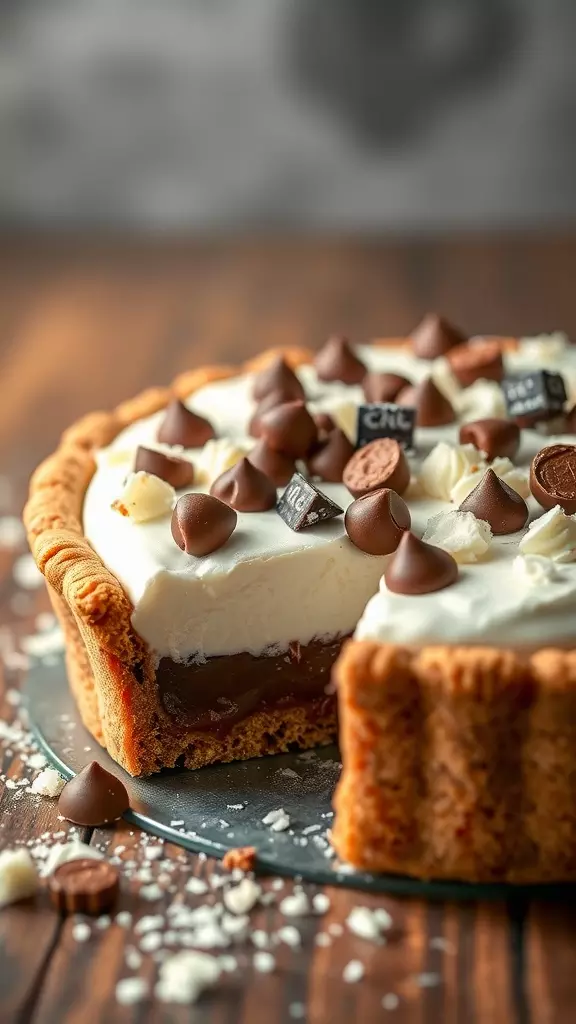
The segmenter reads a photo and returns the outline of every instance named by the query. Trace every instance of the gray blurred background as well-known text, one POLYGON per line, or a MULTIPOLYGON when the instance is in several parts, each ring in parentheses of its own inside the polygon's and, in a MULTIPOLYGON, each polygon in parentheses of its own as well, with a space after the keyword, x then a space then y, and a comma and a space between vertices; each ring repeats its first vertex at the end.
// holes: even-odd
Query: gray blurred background
POLYGON ((536 226, 574 222, 576 211, 576 0, 175 0, 2 0, 0 11, 0 217, 4 224, 132 227, 156 230, 264 227, 296 229, 415 229, 536 226))

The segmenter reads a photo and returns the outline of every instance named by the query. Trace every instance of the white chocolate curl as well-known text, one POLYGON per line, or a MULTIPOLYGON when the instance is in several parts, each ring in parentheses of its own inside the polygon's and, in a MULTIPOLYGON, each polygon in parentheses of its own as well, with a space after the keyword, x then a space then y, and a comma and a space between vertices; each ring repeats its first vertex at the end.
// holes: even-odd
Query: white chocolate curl
POLYGON ((462 479, 475 473, 480 466, 485 466, 481 453, 473 444, 457 445, 440 442, 432 450, 423 462, 418 479, 421 487, 424 492, 432 497, 447 501, 451 501, 451 495, 454 488, 462 479))
POLYGON ((441 513, 428 521, 424 535, 423 540, 441 548, 451 554, 458 563, 474 563, 485 554, 489 547, 492 539, 492 532, 488 523, 475 517, 473 513, 454 510, 441 513))
POLYGON ((175 501, 175 490, 170 484, 155 475, 140 471, 129 475, 119 499, 113 503, 113 508, 136 523, 144 522, 158 518, 171 512, 175 501))
POLYGON ((542 556, 556 562, 563 563, 570 562, 576 559, 576 520, 572 517, 567 515, 560 506, 555 506, 531 524, 527 532, 520 542, 519 549, 522 554, 542 556))

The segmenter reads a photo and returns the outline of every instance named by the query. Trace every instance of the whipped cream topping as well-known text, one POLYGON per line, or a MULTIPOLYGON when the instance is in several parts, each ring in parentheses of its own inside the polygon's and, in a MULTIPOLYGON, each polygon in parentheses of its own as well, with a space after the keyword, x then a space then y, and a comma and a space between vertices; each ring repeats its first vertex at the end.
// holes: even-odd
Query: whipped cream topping
MULTIPOLYGON (((559 565, 549 588, 526 586, 526 574, 513 569, 522 534, 494 538, 483 554, 477 530, 466 535, 478 562, 462 566, 457 584, 441 592, 415 597, 390 594, 380 581, 387 558, 367 555, 353 546, 345 533, 343 516, 296 534, 273 511, 238 514, 238 526, 227 544, 210 555, 198 559, 181 552, 171 537, 169 513, 139 524, 112 509, 133 467, 135 447, 143 445, 190 459, 196 465, 197 490, 207 490, 214 479, 254 445, 246 429, 256 406, 251 397, 253 374, 207 384, 185 403, 212 422, 219 439, 194 452, 159 444, 155 439, 163 412, 137 422, 123 431, 101 455, 84 504, 84 529, 89 541, 125 588, 133 604, 133 626, 158 655, 186 661, 246 651, 256 654, 286 650, 290 643, 347 634, 358 624, 356 635, 396 642, 468 642, 513 644, 566 642, 574 636, 573 609, 576 592, 576 565, 559 565)), ((357 353, 371 371, 399 373, 416 382, 432 372, 435 382, 468 420, 471 403, 476 417, 493 415, 499 387, 485 380, 460 390, 443 358, 430 363, 414 359, 407 347, 360 346, 357 353)), ((327 412, 352 435, 357 405, 364 401, 362 387, 318 381, 312 365, 298 369, 311 412, 327 412)), ((576 352, 559 337, 526 341, 505 358, 512 373, 543 366, 563 372, 569 393, 576 395, 576 352)), ((446 496, 453 475, 448 473, 439 494, 430 495, 420 486, 411 486, 406 495, 415 532, 422 537, 432 516, 456 509, 446 496)), ((439 442, 458 446, 458 423, 444 427, 416 429, 416 455, 410 462, 416 477, 424 460, 439 442)), ((546 442, 534 431, 524 430, 515 473, 524 480, 531 458, 546 442)), ((344 485, 320 484, 320 488, 345 510, 352 499, 344 485)), ((532 520, 542 511, 530 497, 528 501, 532 520)))

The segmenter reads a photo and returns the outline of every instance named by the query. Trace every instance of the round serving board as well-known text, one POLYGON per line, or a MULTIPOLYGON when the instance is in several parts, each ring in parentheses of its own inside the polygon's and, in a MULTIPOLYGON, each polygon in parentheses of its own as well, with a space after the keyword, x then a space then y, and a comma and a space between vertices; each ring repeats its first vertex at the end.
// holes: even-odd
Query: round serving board
MULTIPOLYGON (((164 771, 150 778, 132 778, 117 765, 84 728, 68 687, 63 656, 52 656, 52 664, 33 661, 24 686, 31 727, 42 751, 67 780, 93 759, 122 779, 129 793, 131 809, 124 817, 138 827, 192 851, 220 858, 231 848, 249 845, 257 848, 257 869, 288 876, 298 876, 317 883, 339 885, 366 890, 447 899, 503 898, 510 895, 512 887, 505 885, 472 885, 449 881, 425 882, 398 875, 374 875, 352 870, 332 856, 327 834, 332 822, 331 798, 340 772, 339 752, 334 745, 309 752, 279 755, 194 770, 164 771), (290 816, 290 827, 277 833, 261 820, 280 807, 290 816)), ((566 894, 566 886, 530 887, 548 895, 566 894)))

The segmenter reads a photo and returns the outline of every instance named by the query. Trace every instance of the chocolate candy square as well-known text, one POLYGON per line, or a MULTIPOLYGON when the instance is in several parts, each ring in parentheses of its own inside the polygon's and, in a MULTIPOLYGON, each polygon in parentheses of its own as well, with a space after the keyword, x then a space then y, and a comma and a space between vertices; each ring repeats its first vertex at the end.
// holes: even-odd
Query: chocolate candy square
POLYGON ((343 510, 325 494, 298 472, 295 472, 282 495, 276 505, 276 510, 287 525, 294 531, 299 531, 323 521, 343 514, 343 510))
POLYGON ((511 419, 524 421, 524 425, 548 419, 562 412, 567 396, 563 379, 560 374, 544 370, 539 370, 516 376, 504 378, 501 383, 504 394, 508 415, 511 419))
POLYGON ((360 448, 377 439, 384 438, 393 438, 406 449, 411 449, 413 445, 413 436, 417 409, 392 403, 372 403, 360 405, 358 409, 357 420, 357 438, 356 447, 360 448))

